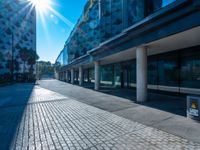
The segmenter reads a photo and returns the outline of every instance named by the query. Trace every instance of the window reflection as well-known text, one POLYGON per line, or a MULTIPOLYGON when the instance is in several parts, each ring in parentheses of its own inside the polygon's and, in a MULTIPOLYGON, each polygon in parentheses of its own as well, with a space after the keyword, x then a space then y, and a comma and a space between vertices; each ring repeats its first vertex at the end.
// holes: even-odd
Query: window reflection
POLYGON ((127 7, 128 15, 128 24, 129 26, 134 24, 135 23, 139 21, 143 18, 144 18, 145 12, 145 4, 144 0, 128 0, 127 3, 128 3, 127 5, 128 9, 127 7))
POLYGON ((131 65, 131 77, 130 78, 131 84, 135 84, 136 82, 136 60, 134 60, 134 61, 131 65))
POLYGON ((110 66, 102 66, 101 69, 101 79, 102 83, 107 84, 113 84, 113 73, 114 69, 113 71, 113 65, 108 65, 110 66))
POLYGON ((163 0, 162 5, 162 7, 164 7, 176 1, 177 0, 163 0))
POLYGON ((114 64, 114 85, 115 87, 120 86, 121 86, 121 65, 119 64, 114 64))
POLYGON ((181 74, 181 86, 186 87, 200 88, 200 49, 195 49, 197 50, 189 50, 182 53, 182 57, 181 74))
POLYGON ((160 85, 173 86, 178 86, 178 80, 179 82, 178 77, 179 77, 178 62, 178 56, 177 54, 173 54, 167 53, 169 54, 163 54, 159 57, 158 66, 159 83, 160 85))
POLYGON ((148 6, 147 10, 147 14, 150 14, 162 8, 163 7, 164 7, 176 1, 177 0, 147 0, 147 6, 148 6))
POLYGON ((157 58, 155 57, 151 58, 149 58, 148 61, 148 84, 155 85, 159 84, 158 83, 157 81, 158 79, 158 69, 157 58))

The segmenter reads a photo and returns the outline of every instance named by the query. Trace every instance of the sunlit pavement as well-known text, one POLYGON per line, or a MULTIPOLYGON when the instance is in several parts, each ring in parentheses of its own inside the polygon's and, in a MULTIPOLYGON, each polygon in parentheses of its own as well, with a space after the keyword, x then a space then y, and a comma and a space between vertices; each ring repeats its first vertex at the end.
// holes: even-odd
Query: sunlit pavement
POLYGON ((0 93, 1 102, 0 109, 0 150, 11 148, 12 149, 95 149, 117 149, 121 150, 128 149, 173 149, 200 149, 200 144, 151 127, 123 118, 111 113, 75 100, 52 91, 37 86, 26 84, 28 85, 15 85, 1 88, 0 93))

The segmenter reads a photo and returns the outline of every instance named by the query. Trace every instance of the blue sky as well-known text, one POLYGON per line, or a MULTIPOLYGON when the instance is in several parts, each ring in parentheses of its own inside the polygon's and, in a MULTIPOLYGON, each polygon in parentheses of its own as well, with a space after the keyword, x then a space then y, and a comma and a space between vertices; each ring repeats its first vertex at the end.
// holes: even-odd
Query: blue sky
POLYGON ((83 8, 87 0, 52 0, 53 4, 50 6, 58 13, 53 12, 49 10, 44 13, 43 12, 44 19, 43 23, 40 15, 37 16, 37 52, 40 58, 40 60, 49 61, 53 62, 54 63, 59 53, 64 46, 64 44, 73 28, 73 25, 75 25, 83 10, 83 8), (66 23, 68 19, 72 24, 66 23), (62 16, 58 15, 57 13, 62 14, 62 16))

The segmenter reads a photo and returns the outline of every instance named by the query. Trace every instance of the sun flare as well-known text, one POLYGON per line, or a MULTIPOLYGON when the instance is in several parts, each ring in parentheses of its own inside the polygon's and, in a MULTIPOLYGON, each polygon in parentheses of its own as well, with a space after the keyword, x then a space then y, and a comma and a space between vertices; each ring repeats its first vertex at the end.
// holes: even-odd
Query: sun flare
POLYGON ((36 10, 42 13, 47 11, 50 7, 52 2, 50 1, 52 0, 30 0, 30 2, 34 7, 35 5, 36 10))

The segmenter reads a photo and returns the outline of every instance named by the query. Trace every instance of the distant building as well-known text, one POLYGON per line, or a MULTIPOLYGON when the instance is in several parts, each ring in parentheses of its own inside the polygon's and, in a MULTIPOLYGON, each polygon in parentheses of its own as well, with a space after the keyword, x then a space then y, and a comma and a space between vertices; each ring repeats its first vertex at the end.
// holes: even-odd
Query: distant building
POLYGON ((12 80, 20 80, 18 81, 27 80, 31 80, 35 78, 35 69, 36 47, 36 14, 35 9, 31 4, 30 6, 30 1, 26 0, 1 0, 0 3, 0 83, 12 80))
POLYGON ((68 59, 68 63, 63 63, 64 60, 59 59, 60 57, 64 58, 63 53, 61 53, 56 61, 58 65, 56 68, 56 77, 61 80, 73 83, 77 82, 81 85, 85 82, 94 82, 95 89, 98 90, 102 84, 116 87, 127 88, 136 88, 137 97, 137 101, 145 101, 147 98, 147 89, 158 91, 164 91, 177 93, 196 94, 200 94, 200 4, 200 0, 89 0, 86 5, 82 14, 66 43, 68 59))

